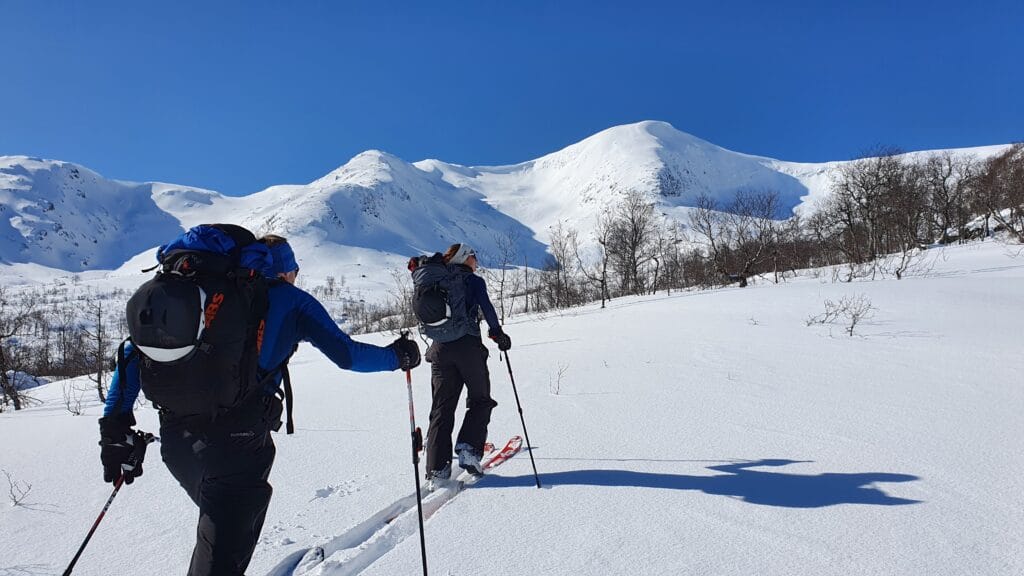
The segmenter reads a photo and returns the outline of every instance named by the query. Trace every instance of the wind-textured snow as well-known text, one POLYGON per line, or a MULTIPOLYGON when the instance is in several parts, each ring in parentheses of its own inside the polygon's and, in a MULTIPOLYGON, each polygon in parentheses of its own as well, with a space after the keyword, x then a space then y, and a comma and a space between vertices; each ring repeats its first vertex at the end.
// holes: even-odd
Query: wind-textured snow
MULTIPOLYGON (((604 311, 594 304, 551 314, 512 317, 505 327, 515 343, 509 354, 544 489, 535 488, 528 455, 524 452, 432 514, 425 531, 431 575, 591 575, 956 575, 1017 576, 1024 573, 1024 456, 1017 446, 1023 434, 1024 255, 991 241, 926 252, 928 263, 912 278, 833 284, 827 272, 782 284, 616 299, 604 311), (823 313, 823 301, 864 294, 878 311, 848 337, 842 324, 806 326, 807 318, 823 313)), ((339 370, 305 344, 293 361, 297 433, 275 436, 279 454, 271 479, 276 492, 248 575, 261 575, 295 552, 347 534, 352 546, 327 559, 320 573, 377 576, 421 573, 418 537, 404 525, 372 538, 393 540, 363 569, 350 564, 374 514, 406 497, 413 489, 405 382, 401 373, 356 374, 339 370)), ((92 396, 79 418, 64 411, 61 381, 31 391, 43 404, 19 413, 0 413, 0 468, 33 488, 21 506, 0 506, 0 574, 58 574, 64 569, 107 498, 96 446, 99 405, 92 396)), ((145 463, 146 474, 121 491, 74 572, 81 575, 185 573, 195 532, 196 510, 161 462, 155 444, 145 463)), ((489 436, 497 444, 522 431, 507 373, 492 347, 490 369, 496 401, 489 436)), ((425 427, 429 407, 429 367, 413 370, 417 422, 425 427)), ((137 411, 141 428, 156 431, 156 414, 148 406, 137 411)), ((383 345, 393 337, 376 334, 363 339, 383 345)))

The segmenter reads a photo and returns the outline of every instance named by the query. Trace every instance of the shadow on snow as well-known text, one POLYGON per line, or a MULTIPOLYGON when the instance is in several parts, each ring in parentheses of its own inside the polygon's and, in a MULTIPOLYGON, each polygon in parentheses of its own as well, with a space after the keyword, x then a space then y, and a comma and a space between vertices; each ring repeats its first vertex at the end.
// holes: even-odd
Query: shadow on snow
MULTIPOLYGON (((906 482, 920 479, 913 475, 878 472, 862 473, 826 473, 815 475, 788 474, 751 469, 756 467, 782 466, 806 461, 766 459, 755 461, 711 466, 707 469, 725 473, 711 476, 696 476, 617 470, 576 470, 541 474, 541 481, 547 487, 569 485, 648 488, 683 490, 699 490, 708 494, 732 497, 754 504, 793 508, 817 508, 841 504, 863 504, 888 506, 914 504, 922 501, 889 496, 874 484, 879 483, 906 482)), ((533 474, 513 477, 494 476, 479 484, 478 488, 492 488, 534 486, 533 474)))

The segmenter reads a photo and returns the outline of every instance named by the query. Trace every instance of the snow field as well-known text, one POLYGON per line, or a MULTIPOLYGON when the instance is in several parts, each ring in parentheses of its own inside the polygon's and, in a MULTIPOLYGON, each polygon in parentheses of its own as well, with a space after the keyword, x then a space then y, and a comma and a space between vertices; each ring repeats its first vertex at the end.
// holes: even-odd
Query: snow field
MULTIPOLYGON (((604 311, 593 305, 556 313, 512 318, 506 327, 514 342, 510 357, 544 489, 535 489, 528 454, 522 453, 439 509, 425 525, 431 574, 844 574, 1024 574, 1024 456, 1015 448, 1024 432, 1020 325, 1024 322, 1024 261, 996 243, 985 243, 932 252, 931 272, 924 277, 841 284, 806 277, 776 286, 760 281, 748 288, 617 299, 604 311), (841 324, 806 326, 804 320, 823 311, 823 301, 864 294, 878 310, 849 338, 841 324), (551 388, 563 370, 558 395, 551 388)), ((276 491, 249 574, 264 574, 293 551, 335 538, 412 491, 405 381, 399 373, 357 374, 337 370, 312 347, 303 346, 291 365, 296 394, 296 435, 275 435, 279 455, 271 479, 276 491)), ((0 413, 0 467, 33 486, 29 506, 0 506, 0 573, 54 574, 62 571, 109 494, 98 460, 95 402, 81 418, 68 415, 61 403, 61 381, 37 389, 45 404, 20 414, 0 413)), ((160 461, 154 444, 143 476, 119 495, 74 574, 184 574, 194 537, 195 510, 160 461)), ((321 574, 419 574, 419 543, 414 531, 364 570, 354 571, 330 557, 321 574)), ((492 414, 491 439, 497 444, 522 431, 506 369, 491 345, 492 390, 499 405, 492 414)), ((429 405, 429 368, 424 365, 413 372, 417 420, 425 429, 429 405)), ((156 431, 154 413, 138 410, 141 428, 156 431)), ((377 335, 359 339, 384 344, 393 337, 377 335)))

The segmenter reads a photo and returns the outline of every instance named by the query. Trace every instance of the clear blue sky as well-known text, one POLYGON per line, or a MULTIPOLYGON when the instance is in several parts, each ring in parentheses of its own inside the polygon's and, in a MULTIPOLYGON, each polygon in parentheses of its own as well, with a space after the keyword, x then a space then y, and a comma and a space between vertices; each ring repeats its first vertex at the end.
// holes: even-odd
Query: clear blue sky
POLYGON ((732 150, 796 161, 845 160, 878 143, 914 150, 1004 143, 1024 139, 1024 1, 663 1, 340 1, 80 1, 0 0, 0 155, 21 154, 79 162, 113 179, 168 181, 244 195, 274 184, 310 182, 369 148, 383 149, 410 161, 433 157, 470 166, 516 163, 549 153, 613 125, 653 118, 732 150))

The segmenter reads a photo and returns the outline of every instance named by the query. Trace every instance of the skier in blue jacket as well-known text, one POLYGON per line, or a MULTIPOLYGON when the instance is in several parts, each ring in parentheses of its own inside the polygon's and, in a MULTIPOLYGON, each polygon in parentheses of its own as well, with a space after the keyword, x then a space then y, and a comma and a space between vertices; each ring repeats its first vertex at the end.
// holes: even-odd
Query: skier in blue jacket
MULTIPOLYGON (((260 534, 272 492, 268 479, 276 451, 270 432, 280 428, 283 405, 278 397, 283 379, 287 383, 286 362, 301 341, 310 342, 341 368, 359 372, 370 372, 412 369, 420 363, 420 351, 415 341, 401 337, 385 348, 354 341, 338 327, 321 304, 312 296, 294 285, 299 268, 290 245, 280 236, 266 236, 260 239, 272 255, 273 267, 263 272, 271 280, 268 289, 269 305, 258 363, 264 391, 256 400, 237 407, 216 419, 211 425, 198 428, 172 414, 160 413, 161 456, 167 467, 200 510, 197 539, 188 576, 243 576, 260 534)), ((138 437, 130 428, 136 423, 131 409, 140 391, 139 355, 132 353, 130 342, 126 347, 124 378, 115 369, 101 422, 101 455, 105 481, 114 482, 123 476, 125 484, 143 473, 141 464, 130 466, 131 456, 139 456, 138 437)))

